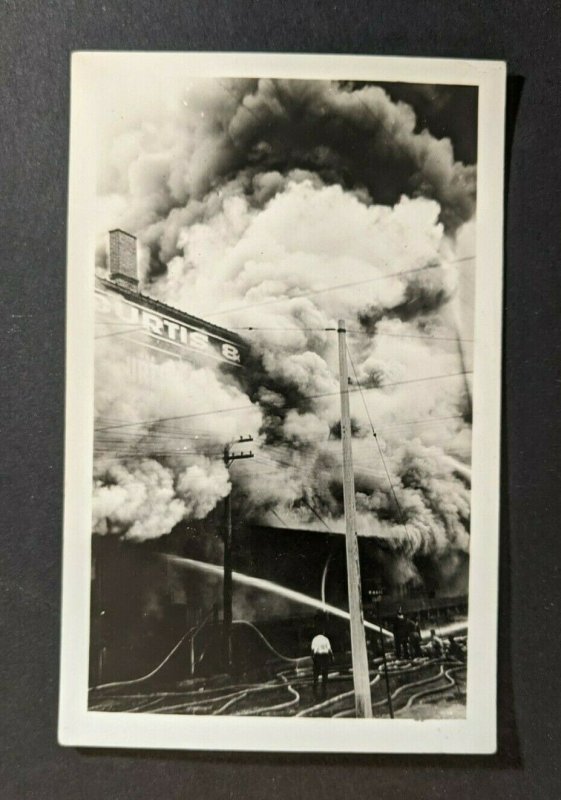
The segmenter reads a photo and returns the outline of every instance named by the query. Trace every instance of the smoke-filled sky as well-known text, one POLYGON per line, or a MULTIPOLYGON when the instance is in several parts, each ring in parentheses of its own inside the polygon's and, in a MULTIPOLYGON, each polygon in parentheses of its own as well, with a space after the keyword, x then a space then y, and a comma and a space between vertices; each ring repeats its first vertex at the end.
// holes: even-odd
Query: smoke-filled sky
MULTIPOLYGON (((111 88, 99 116, 98 269, 105 265, 105 232, 117 226, 138 236, 144 294, 242 334, 251 345, 250 367, 237 377, 185 362, 161 365, 159 381, 151 389, 122 380, 124 342, 117 336, 99 340, 96 385, 97 437, 94 502, 94 530, 139 539, 162 537, 183 519, 204 518, 233 487, 234 503, 250 522, 343 531, 337 349, 336 321, 343 317, 348 324, 356 490, 360 535, 394 538, 407 557, 418 552, 432 557, 449 571, 457 553, 468 550, 470 503, 471 393, 475 247, 477 93, 470 87, 307 81, 179 78, 169 85, 155 78, 111 88), (241 435, 252 435, 255 459, 235 463, 228 472, 221 459, 223 445, 241 435), (373 437, 370 420, 378 433, 379 450, 373 437)), ((420 579, 405 558, 401 581, 420 579)))

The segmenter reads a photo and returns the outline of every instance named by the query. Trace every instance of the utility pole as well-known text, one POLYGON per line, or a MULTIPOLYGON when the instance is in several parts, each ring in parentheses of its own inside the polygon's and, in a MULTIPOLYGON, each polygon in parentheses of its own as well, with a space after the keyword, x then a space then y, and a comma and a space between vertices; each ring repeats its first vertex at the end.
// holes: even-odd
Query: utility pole
MULTIPOLYGON (((225 525, 223 539, 224 543, 223 560, 223 626, 222 649, 223 665, 227 673, 231 671, 232 664, 232 607, 233 593, 232 572, 233 568, 232 561, 233 540, 232 531, 231 491, 225 498, 225 525)), ((240 437, 236 442, 225 445, 223 457, 224 463, 228 469, 235 460, 253 458, 253 452, 232 453, 230 449, 233 444, 239 444, 253 441, 252 436, 240 437)))
POLYGON ((361 587, 356 515, 354 476, 352 460, 351 424, 350 417, 345 320, 338 321, 339 369, 341 405, 341 433, 343 452, 343 482, 346 529, 346 552, 353 677, 355 700, 356 716, 360 718, 372 718, 372 711, 369 672, 361 594, 361 587))

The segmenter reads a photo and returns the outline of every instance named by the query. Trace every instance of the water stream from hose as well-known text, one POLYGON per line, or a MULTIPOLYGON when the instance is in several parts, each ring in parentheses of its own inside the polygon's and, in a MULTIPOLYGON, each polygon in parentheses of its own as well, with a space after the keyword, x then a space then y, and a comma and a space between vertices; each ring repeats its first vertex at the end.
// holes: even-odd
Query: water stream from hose
MULTIPOLYGON (((298 591, 287 588, 271 581, 247 575, 233 570, 232 578, 237 583, 280 596, 299 604, 304 605, 346 620, 350 619, 349 612, 298 591)), ((223 569, 220 565, 216 565, 180 556, 166 554, 162 557, 179 567, 190 569, 220 577, 223 575, 223 569)), ((364 620, 364 628, 377 632, 381 631, 387 637, 393 640, 393 633, 370 622, 364 620)))

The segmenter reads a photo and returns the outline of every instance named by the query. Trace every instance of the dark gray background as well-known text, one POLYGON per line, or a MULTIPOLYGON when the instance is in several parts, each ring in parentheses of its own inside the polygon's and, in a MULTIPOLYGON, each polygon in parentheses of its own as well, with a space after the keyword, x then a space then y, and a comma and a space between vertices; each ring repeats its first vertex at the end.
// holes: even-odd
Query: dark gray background
POLYGON ((561 3, 542 0, 429 2, 422 0, 339 0, 332 2, 281 0, 206 0, 202 2, 41 2, 4 0, 0 11, 1 213, 2 270, 1 316, 2 436, 0 482, 2 494, 2 700, 3 798, 167 798, 331 798, 347 796, 387 798, 558 798, 561 794, 558 740, 561 683, 559 665, 560 549, 559 379, 560 255, 561 3), (489 757, 332 756, 78 751, 56 745, 64 414, 64 328, 69 76, 69 53, 76 49, 223 50, 377 54, 506 59, 509 70, 505 320, 504 408, 499 697, 500 733, 499 754, 489 757))

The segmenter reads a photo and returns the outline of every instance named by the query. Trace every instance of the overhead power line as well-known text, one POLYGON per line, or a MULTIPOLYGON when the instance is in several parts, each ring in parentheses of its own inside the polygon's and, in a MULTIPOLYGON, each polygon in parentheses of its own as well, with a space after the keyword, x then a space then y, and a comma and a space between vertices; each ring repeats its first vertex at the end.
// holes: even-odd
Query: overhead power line
POLYGON ((125 330, 113 331, 109 333, 97 335, 93 338, 96 340, 115 336, 128 334, 145 330, 144 328, 137 326, 130 329, 125 330))
MULTIPOLYGON (((421 267, 413 268, 383 275, 379 275, 371 278, 325 287, 321 289, 311 290, 289 297, 271 299, 259 302, 213 312, 214 311, 201 312, 204 317, 213 317, 245 310, 272 305, 293 300, 302 299, 329 292, 353 287, 401 276, 419 273, 431 269, 440 269, 444 266, 440 264, 428 264, 421 267)), ((446 262, 446 265, 458 264, 475 260, 476 256, 472 255, 446 262)))
POLYGON ((409 426, 410 425, 416 425, 431 424, 441 422, 464 419, 464 415, 458 414, 454 415, 439 417, 428 417, 423 419, 406 421, 402 423, 398 423, 390 426, 385 426, 376 430, 383 433, 383 432, 409 426))
POLYGON ((302 502, 305 504, 320 521, 330 533, 334 533, 332 529, 328 524, 320 513, 303 497, 301 497, 302 502))
POLYGON ((130 458, 163 458, 175 456, 197 456, 211 459, 221 457, 221 453, 206 453, 202 452, 177 450, 173 451, 155 451, 149 450, 145 451, 133 450, 126 451, 126 450, 121 451, 116 449, 105 449, 94 448, 94 454, 102 456, 104 455, 122 458, 132 457, 130 458))
MULTIPOLYGON (((120 429, 121 428, 143 425, 155 425, 164 422, 208 416, 215 414, 230 413, 241 411, 255 410, 255 405, 244 405, 224 408, 173 416, 119 424, 101 427, 96 429, 97 432, 120 429)), ((377 386, 364 388, 360 387, 360 391, 373 391, 396 386, 461 376, 463 375, 472 374, 473 370, 462 370, 457 372, 438 375, 428 376, 384 383, 377 386)), ((338 390, 307 395, 299 395, 299 399, 303 400, 308 399, 318 399, 324 397, 335 396, 339 394, 338 390)), ((357 391, 350 389, 350 393, 357 391)))
POLYGON ((357 386, 358 386, 371 429, 373 438, 376 443, 377 447, 387 478, 390 488, 390 490, 400 517, 400 522, 408 537, 410 536, 405 520, 404 514, 400 504, 388 469, 386 463, 368 407, 360 384, 351 353, 347 346, 347 351, 357 386))
POLYGON ((141 425, 150 425, 159 424, 162 422, 173 421, 191 418, 206 416, 215 414, 230 413, 241 411, 248 411, 255 408, 253 405, 244 405, 212 410, 212 411, 197 412, 188 414, 152 419, 141 421, 125 423, 97 428, 96 431, 103 431, 119 429, 125 427, 129 427, 141 425))
POLYGON ((96 320, 95 323, 96 325, 109 326, 132 327, 138 327, 138 323, 136 322, 115 321, 105 320, 96 320))
MULTIPOLYGON (((180 426, 168 429, 145 431, 134 431, 118 429, 114 432, 110 430, 96 429, 96 440, 102 444, 112 443, 122 444, 128 441, 141 444, 164 443, 168 440, 190 440, 217 439, 216 434, 189 431, 184 432, 180 426)), ((446 416, 419 418, 377 428, 378 432, 382 433, 404 427, 437 423, 465 419, 463 414, 446 416)), ((312 458, 308 451, 307 444, 312 445, 333 443, 339 441, 333 435, 307 436, 305 441, 301 442, 298 451, 301 458, 312 458)), ((272 444, 264 444, 268 451, 283 450, 288 449, 292 451, 295 449, 294 443, 290 441, 283 441, 272 444)), ((357 436, 354 438, 360 441, 363 437, 357 436)), ((121 418, 119 422, 127 423, 121 418)))
MULTIPOLYGON (((258 332, 272 332, 276 331, 281 332, 335 332, 338 330, 334 327, 269 327, 246 326, 242 327, 230 327, 229 329, 233 331, 258 332)), ((456 343, 459 341, 473 343, 473 339, 465 339, 454 336, 447 337, 441 336, 410 334, 404 334, 381 331, 377 331, 374 335, 376 337, 380 336, 385 337, 440 341, 447 341, 456 343)), ((347 333, 359 335, 368 335, 367 331, 356 329, 347 329, 347 333)))
POLYGON ((287 524, 274 508, 270 509, 271 513, 280 521, 282 525, 288 529, 291 527, 287 525, 287 524))

